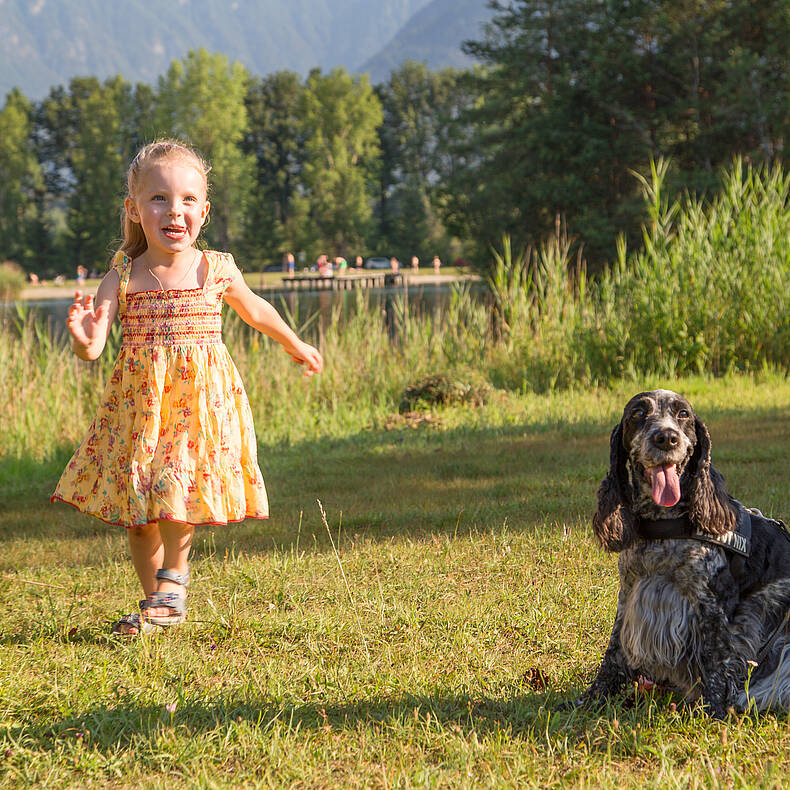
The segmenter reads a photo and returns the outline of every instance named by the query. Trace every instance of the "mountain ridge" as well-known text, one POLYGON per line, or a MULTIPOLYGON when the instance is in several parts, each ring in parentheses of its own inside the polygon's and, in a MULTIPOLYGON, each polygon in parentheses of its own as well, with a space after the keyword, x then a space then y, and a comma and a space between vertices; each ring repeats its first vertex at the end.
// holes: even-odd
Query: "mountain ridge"
POLYGON ((425 63, 432 70, 446 67, 467 68, 474 64, 475 60, 461 51, 462 41, 478 39, 483 36, 483 25, 491 19, 494 12, 487 7, 488 0, 433 0, 417 11, 384 47, 362 65, 361 70, 369 73, 373 83, 385 80, 391 71, 407 59, 425 63))
POLYGON ((418 13, 434 0, 340 0, 184 0, 155 6, 145 0, 126 0, 122 3, 91 0, 0 0, 0 98, 15 86, 33 101, 43 98, 53 86, 65 84, 71 77, 93 75, 103 80, 118 73, 131 82, 154 83, 173 61, 184 57, 190 49, 204 48, 241 62, 256 76, 288 68, 304 75, 314 66, 326 70, 340 65, 358 73, 418 13))

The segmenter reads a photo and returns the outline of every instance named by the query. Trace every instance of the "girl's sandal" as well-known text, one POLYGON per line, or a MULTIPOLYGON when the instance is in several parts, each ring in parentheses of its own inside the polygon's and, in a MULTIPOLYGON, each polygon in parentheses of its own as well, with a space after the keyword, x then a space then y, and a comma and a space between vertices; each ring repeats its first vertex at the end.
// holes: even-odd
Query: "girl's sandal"
POLYGON ((123 616, 114 624, 110 635, 117 636, 134 637, 143 634, 151 634, 160 630, 162 627, 150 622, 139 613, 132 613, 123 616), (130 633, 129 628, 135 628, 137 633, 130 633))
MULTIPOLYGON (((146 623, 161 627, 167 627, 183 623, 186 619, 186 592, 182 595, 172 592, 166 593, 157 591, 149 595, 141 604, 141 612, 146 623), (146 614, 147 610, 166 607, 173 613, 165 616, 146 614)), ((179 574, 174 571, 166 569, 159 569, 156 574, 157 579, 173 582, 186 588, 190 581, 190 574, 188 570, 186 574, 179 574)))

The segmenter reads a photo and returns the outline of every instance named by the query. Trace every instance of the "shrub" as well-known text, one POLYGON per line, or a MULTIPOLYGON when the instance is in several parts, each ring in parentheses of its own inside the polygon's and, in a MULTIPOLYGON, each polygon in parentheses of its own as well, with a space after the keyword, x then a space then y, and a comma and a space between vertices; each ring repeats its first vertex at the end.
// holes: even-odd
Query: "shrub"
POLYGON ((405 389, 399 408, 401 414, 421 408, 429 408, 433 406, 443 406, 453 404, 471 404, 479 407, 486 402, 490 389, 486 384, 477 385, 441 374, 426 377, 405 389))

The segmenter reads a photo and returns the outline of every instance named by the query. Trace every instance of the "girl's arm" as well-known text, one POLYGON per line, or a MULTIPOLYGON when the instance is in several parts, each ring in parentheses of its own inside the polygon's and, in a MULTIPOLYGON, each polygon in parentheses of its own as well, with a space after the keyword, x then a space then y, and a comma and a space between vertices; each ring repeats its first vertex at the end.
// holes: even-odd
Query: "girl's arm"
POLYGON ((98 358, 103 350, 118 309, 118 297, 119 277, 117 271, 111 270, 103 279, 98 288, 95 301, 99 306, 94 309, 94 297, 90 295, 82 296, 81 292, 77 291, 74 300, 68 311, 67 328, 72 338, 72 349, 78 358, 88 361, 98 358))
POLYGON ((305 365, 305 376, 320 373, 323 367, 323 360, 319 351, 312 346, 300 340, 270 303, 253 293, 247 285, 239 272, 224 292, 225 301, 246 323, 279 343, 296 363, 305 365))

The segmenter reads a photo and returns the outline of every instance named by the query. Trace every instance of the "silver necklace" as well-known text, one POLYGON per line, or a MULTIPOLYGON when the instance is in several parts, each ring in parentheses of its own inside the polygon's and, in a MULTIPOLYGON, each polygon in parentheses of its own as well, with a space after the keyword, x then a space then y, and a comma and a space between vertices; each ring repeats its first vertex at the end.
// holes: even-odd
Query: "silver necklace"
POLYGON ((150 273, 158 283, 162 291, 173 290, 184 281, 191 272, 200 256, 200 252, 195 249, 195 254, 188 268, 179 280, 166 290, 161 281, 151 267, 147 267, 150 273))

